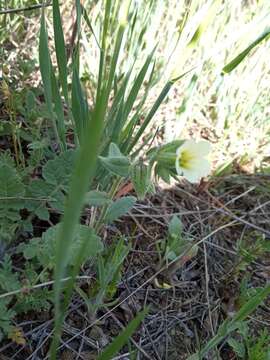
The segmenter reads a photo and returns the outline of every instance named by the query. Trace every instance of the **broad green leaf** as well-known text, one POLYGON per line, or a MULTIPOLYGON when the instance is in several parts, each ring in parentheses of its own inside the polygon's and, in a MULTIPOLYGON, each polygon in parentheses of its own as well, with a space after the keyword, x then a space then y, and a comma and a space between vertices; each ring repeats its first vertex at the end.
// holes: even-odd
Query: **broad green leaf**
POLYGON ((0 165, 0 197, 1 201, 0 206, 10 207, 15 206, 16 202, 21 199, 17 199, 23 196, 25 192, 25 188, 15 168, 5 164, 0 165))
POLYGON ((245 358, 246 352, 244 344, 238 341, 237 341, 233 338, 229 338, 228 342, 229 346, 231 346, 233 350, 241 359, 245 358))
POLYGON ((67 190, 72 172, 75 158, 75 154, 76 154, 74 150, 69 150, 50 160, 49 160, 43 168, 42 173, 43 178, 45 179, 47 183, 53 185, 57 185, 63 189, 67 190))
POLYGON ((112 204, 109 207, 104 221, 107 223, 111 223, 127 213, 129 211, 130 211, 136 202, 136 198, 132 196, 127 196, 117 200, 112 204))
MULTIPOLYGON (((46 267, 51 269, 55 266, 56 243, 60 228, 62 225, 61 223, 51 227, 43 233, 41 238, 35 238, 31 240, 27 244, 23 244, 19 249, 23 252, 26 259, 30 259, 34 258, 38 259, 39 263, 46 267)), ((87 226, 83 225, 78 225, 75 232, 68 256, 68 263, 73 266, 78 255, 80 250, 81 244, 85 243, 84 252, 82 262, 94 257, 103 250, 103 245, 100 238, 96 235, 93 229, 87 226)))
POLYGON ((106 192, 97 191, 93 190, 93 191, 88 192, 85 197, 85 204, 89 206, 103 206, 112 203, 112 201, 109 196, 106 192))
POLYGON ((168 235, 166 243, 166 247, 165 256, 167 260, 173 260, 178 257, 182 254, 185 253, 186 256, 191 258, 195 256, 197 254, 198 248, 196 245, 192 246, 190 250, 190 240, 188 239, 183 238, 182 233, 183 229, 181 220, 175 215, 173 215, 173 216, 169 223, 168 230, 168 235))
POLYGON ((44 178, 35 179, 30 183, 27 189, 27 197, 29 198, 25 203, 25 207, 30 211, 36 214, 41 220, 49 220, 49 213, 47 208, 53 209, 61 213, 64 211, 65 202, 73 167, 76 154, 75 150, 69 150, 62 153, 46 163, 42 170, 42 177, 44 178))
POLYGON ((183 228, 181 220, 175 215, 173 215, 173 216, 169 223, 168 230, 170 236, 177 236, 178 238, 182 236, 181 235, 183 228))
POLYGON ((124 157, 124 156, 121 152, 119 148, 115 143, 111 143, 109 147, 109 157, 124 157))
POLYGON ((170 184, 171 172, 167 169, 161 166, 159 166, 158 163, 155 167, 155 175, 156 177, 160 177, 165 183, 170 184))
POLYGON ((265 39, 270 35, 270 28, 269 28, 266 30, 254 41, 243 51, 238 55, 222 69, 222 73, 229 73, 235 69, 245 58, 250 52, 250 51, 265 39))
POLYGON ((150 155, 152 155, 152 152, 155 156, 157 154, 169 154, 173 153, 175 154, 177 150, 185 141, 186 140, 174 140, 170 142, 157 148, 152 149, 147 153, 150 155))
POLYGON ((137 328, 147 313, 147 310, 144 310, 137 315, 127 326, 113 341, 102 353, 98 358, 97 360, 111 360, 116 353, 121 349, 130 338, 137 328))
POLYGON ((65 185, 60 182, 59 184, 55 185, 48 183, 42 179, 34 179, 28 186, 26 195, 29 199, 25 203, 25 207, 30 211, 36 214, 40 219, 45 220, 49 220, 49 212, 47 208, 50 208, 58 211, 62 213, 64 209, 65 197, 65 193, 63 189, 65 189, 65 185))
POLYGON ((17 171, 13 162, 12 159, 4 154, 0 156, 0 242, 6 243, 12 240, 19 225, 21 221, 20 209, 24 208, 24 201, 23 197, 25 193, 25 187, 20 176, 17 171))
POLYGON ((129 162, 128 158, 124 157, 110 157, 106 158, 101 156, 99 158, 103 166, 110 172, 116 175, 118 175, 122 177, 127 177, 129 173, 130 162, 129 162))
POLYGON ((109 149, 109 153, 107 157, 100 156, 99 158, 102 164, 106 169, 114 174, 124 177, 128 176, 129 172, 130 163, 127 157, 123 155, 116 144, 112 143, 111 142, 109 149))

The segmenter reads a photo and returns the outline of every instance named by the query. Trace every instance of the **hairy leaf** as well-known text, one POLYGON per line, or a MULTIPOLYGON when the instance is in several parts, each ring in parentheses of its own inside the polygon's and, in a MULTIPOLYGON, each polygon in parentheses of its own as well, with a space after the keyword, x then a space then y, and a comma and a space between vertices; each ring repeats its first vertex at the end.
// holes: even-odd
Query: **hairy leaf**
POLYGON ((105 222, 107 223, 111 223, 127 213, 133 207, 136 202, 136 198, 132 196, 128 196, 119 199, 115 201, 112 205, 110 205, 107 211, 107 214, 105 218, 105 222))

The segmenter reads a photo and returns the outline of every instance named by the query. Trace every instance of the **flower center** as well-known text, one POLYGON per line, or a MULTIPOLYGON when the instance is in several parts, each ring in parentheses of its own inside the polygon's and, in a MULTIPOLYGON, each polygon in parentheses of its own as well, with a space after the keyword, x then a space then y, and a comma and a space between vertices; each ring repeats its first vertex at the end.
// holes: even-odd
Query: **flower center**
POLYGON ((179 164, 181 168, 190 169, 191 167, 191 160, 195 159, 194 158, 194 155, 190 152, 187 150, 183 150, 179 158, 179 164))

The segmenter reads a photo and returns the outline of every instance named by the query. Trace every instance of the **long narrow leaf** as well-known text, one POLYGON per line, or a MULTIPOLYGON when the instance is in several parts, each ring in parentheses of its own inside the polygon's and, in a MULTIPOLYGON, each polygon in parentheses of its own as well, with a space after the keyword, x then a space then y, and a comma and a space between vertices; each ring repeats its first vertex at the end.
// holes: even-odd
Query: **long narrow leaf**
POLYGON ((199 360, 203 359, 206 354, 212 349, 218 345, 223 339, 233 331, 237 329, 238 325, 250 315, 262 302, 265 299, 269 296, 270 292, 270 284, 257 293, 254 297, 249 300, 235 315, 230 321, 225 321, 220 327, 217 334, 207 343, 199 353, 194 354, 187 359, 190 360, 199 360))
POLYGON ((40 32, 39 41, 39 61, 41 76, 44 88, 44 93, 46 102, 50 117, 57 140, 61 145, 61 142, 57 126, 55 120, 53 111, 52 90, 52 85, 51 81, 52 77, 52 68, 51 61, 48 44, 48 37, 45 19, 44 7, 42 11, 40 32))
POLYGON ((270 35, 270 28, 269 28, 266 30, 254 41, 243 51, 238 55, 222 69, 222 73, 229 73, 235 69, 245 58, 250 52, 250 51, 265 39, 270 35))
MULTIPOLYGON (((81 140, 81 144, 75 164, 69 194, 66 203, 63 220, 63 225, 57 241, 56 252, 55 282, 54 287, 55 319, 54 336, 50 351, 52 360, 56 360, 57 356, 57 349, 61 332, 62 323, 64 319, 66 304, 69 300, 70 292, 66 294, 64 306, 61 302, 62 287, 61 280, 65 275, 67 271, 67 261, 75 229, 80 217, 82 207, 84 203, 85 194, 91 184, 95 174, 96 164, 100 142, 106 111, 106 91, 102 85, 103 75, 104 58, 100 60, 99 79, 100 83, 97 90, 96 102, 92 118, 86 124, 84 135, 81 140)), ((106 0, 105 17, 103 24, 103 34, 102 51, 105 51, 106 40, 110 14, 111 0, 106 0)), ((105 54, 101 51, 101 58, 105 54)), ((70 283, 69 288, 74 284, 70 283)))
POLYGON ((143 122, 136 134, 134 138, 129 147, 128 151, 129 153, 132 149, 137 143, 149 124, 158 109, 168 94, 170 90, 174 83, 173 81, 168 81, 163 88, 160 94, 143 122))
POLYGON ((96 43, 99 49, 101 50, 101 47, 99 43, 96 35, 93 28, 90 20, 87 14, 87 12, 84 6, 81 4, 82 15, 86 23, 94 37, 96 43))
POLYGON ((40 34, 39 41, 39 62, 41 75, 44 88, 44 93, 47 106, 50 114, 54 113, 53 112, 52 100, 51 77, 51 73, 52 71, 51 66, 51 62, 48 45, 48 37, 46 25, 45 21, 45 17, 44 10, 42 11, 41 22, 40 34))
POLYGON ((121 349, 130 338, 141 322, 145 316, 148 310, 144 310, 137 315, 127 326, 113 341, 103 352, 98 358, 97 360, 111 360, 116 353, 121 349))
POLYGON ((53 20, 54 34, 55 46, 57 61, 59 72, 59 77, 63 92, 66 101, 68 104, 68 90, 67 79, 68 75, 67 68, 67 61, 65 45, 60 13, 59 4, 58 0, 53 0, 53 20))
POLYGON ((125 110, 124 108, 125 116, 127 118, 137 98, 139 91, 140 90, 151 62, 154 54, 155 49, 154 49, 147 58, 134 82, 134 83, 131 89, 125 104, 125 110))
POLYGON ((193 70, 194 69, 192 69, 188 71, 175 78, 172 79, 167 82, 161 91, 158 97, 154 103, 148 114, 141 125, 135 136, 131 142, 129 147, 128 149, 128 153, 130 152, 137 143, 144 132, 148 126, 150 122, 154 116, 156 112, 168 94, 172 86, 179 80, 187 74, 193 70))
POLYGON ((89 111, 87 101, 85 98, 81 85, 78 73, 77 67, 74 63, 73 75, 72 80, 72 112, 76 128, 76 132, 81 143, 82 139, 82 135, 84 130, 85 130, 87 123, 89 120, 89 111))
POLYGON ((65 308, 61 308, 61 292, 62 288, 61 283, 61 279, 65 276, 68 256, 75 229, 79 219, 84 200, 85 194, 94 177, 100 139, 102 131, 104 115, 104 110, 98 102, 92 121, 87 122, 86 134, 81 146, 76 160, 70 188, 69 195, 67 199, 64 213, 63 224, 57 241, 56 252, 55 285, 54 287, 55 307, 55 328, 53 342, 51 348, 51 359, 56 360, 57 349, 65 308))
POLYGON ((65 119, 62 100, 61 97, 59 90, 59 86, 57 80, 53 71, 51 72, 52 80, 51 78, 52 90, 52 94, 54 101, 55 106, 54 107, 55 112, 57 116, 57 127, 63 150, 66 150, 65 128, 65 119))
POLYGON ((111 5, 111 0, 106 0, 105 9, 105 14, 103 24, 102 39, 100 51, 99 70, 98 79, 97 94, 97 98, 101 96, 100 95, 102 90, 102 81, 105 79, 104 68, 105 55, 107 40, 107 36, 109 24, 111 5))
MULTIPOLYGON (((126 21, 120 21, 120 24, 117 33, 115 45, 110 65, 110 69, 108 79, 106 86, 106 97, 105 102, 106 100, 106 107, 112 87, 113 82, 115 75, 117 62, 119 57, 119 54, 122 42, 126 24, 126 21)), ((126 1, 125 1, 123 7, 128 2, 126 1)))

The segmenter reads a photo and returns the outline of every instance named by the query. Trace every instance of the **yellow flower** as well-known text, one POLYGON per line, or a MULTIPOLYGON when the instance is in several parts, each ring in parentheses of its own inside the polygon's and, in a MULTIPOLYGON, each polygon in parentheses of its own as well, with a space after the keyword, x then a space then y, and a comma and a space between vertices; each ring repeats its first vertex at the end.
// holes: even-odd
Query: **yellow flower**
POLYGON ((197 143, 193 140, 187 140, 177 149, 176 154, 176 163, 175 163, 177 174, 185 177, 189 182, 195 183, 199 181, 202 177, 207 176, 210 172, 211 167, 207 157, 210 151, 210 143, 206 141, 200 141, 197 143))

